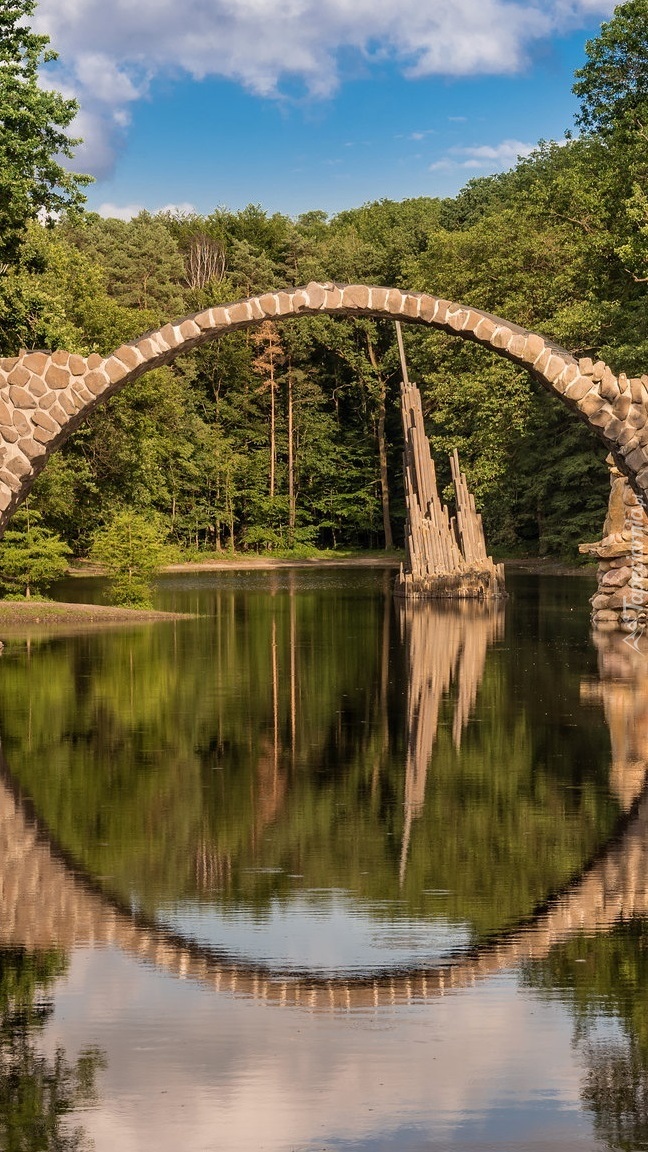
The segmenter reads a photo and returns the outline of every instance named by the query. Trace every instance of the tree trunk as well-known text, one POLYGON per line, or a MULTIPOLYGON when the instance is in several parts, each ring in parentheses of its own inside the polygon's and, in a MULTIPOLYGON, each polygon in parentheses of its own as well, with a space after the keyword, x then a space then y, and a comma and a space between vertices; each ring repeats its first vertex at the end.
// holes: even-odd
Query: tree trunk
POLYGON ((296 508, 294 474, 294 453, 293 430, 293 387, 292 372, 289 367, 287 379, 288 397, 288 491, 289 513, 289 547, 293 547, 294 542, 296 519, 296 508))
POLYGON ((380 371, 374 349, 369 334, 367 334, 367 344, 370 363, 375 372, 379 388, 378 407, 377 434, 379 457, 382 512, 385 550, 392 550, 394 546, 390 515, 390 504, 389 483, 387 461, 387 447, 385 431, 386 415, 386 383, 380 371))
POLYGON ((276 447, 275 422, 275 393, 274 368, 272 365, 270 380, 271 406, 270 460, 270 498, 273 499, 275 494, 275 469, 276 447))

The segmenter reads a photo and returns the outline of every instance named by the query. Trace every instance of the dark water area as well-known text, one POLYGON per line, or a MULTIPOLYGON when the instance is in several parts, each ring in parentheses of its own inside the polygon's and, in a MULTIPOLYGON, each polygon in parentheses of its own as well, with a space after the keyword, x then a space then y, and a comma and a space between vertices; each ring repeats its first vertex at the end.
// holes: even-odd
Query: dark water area
MULTIPOLYGON (((587 577, 510 576, 506 606, 446 608, 393 602, 390 570, 306 570, 168 576, 159 582, 156 607, 196 613, 192 619, 52 636, 7 636, 0 664, 0 1148, 348 1150, 630 1149, 648 1147, 648 797, 648 659, 618 638, 589 636, 587 577)), ((102 582, 73 580, 58 587, 60 599, 101 599, 102 582)))

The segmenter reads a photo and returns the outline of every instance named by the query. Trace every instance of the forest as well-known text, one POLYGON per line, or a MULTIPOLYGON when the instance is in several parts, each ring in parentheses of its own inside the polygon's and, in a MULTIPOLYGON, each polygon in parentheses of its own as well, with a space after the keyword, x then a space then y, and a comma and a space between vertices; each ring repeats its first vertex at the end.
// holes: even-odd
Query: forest
MULTIPOLYGON (((213 304, 311 280, 370 283, 426 291, 486 310, 550 337, 576 356, 603 357, 615 371, 648 371, 648 149, 648 0, 628 0, 586 47, 586 60, 575 78, 577 126, 558 142, 544 142, 508 172, 471 180, 454 198, 380 200, 330 216, 316 207, 294 219, 253 204, 237 212, 219 205, 207 215, 141 214, 128 221, 102 218, 84 207, 86 179, 68 172, 73 147, 66 132, 76 112, 75 102, 40 87, 39 64, 51 49, 27 27, 33 0, 14 0, 0 55, 0 355, 41 348, 103 354, 149 330, 213 304)), ((392 322, 320 316, 233 334, 181 357, 173 366, 151 373, 101 407, 44 470, 30 495, 30 506, 78 557, 88 554, 95 533, 119 511, 132 510, 153 519, 169 542, 193 552, 247 549, 261 551, 400 547, 405 514, 401 474, 400 371, 392 322)), ((517 368, 455 338, 409 326, 405 332, 410 377, 419 383, 442 487, 450 496, 447 454, 456 447, 484 518, 489 544, 498 556, 551 555, 575 558, 579 541, 599 538, 609 489, 604 448, 587 429, 517 368)))

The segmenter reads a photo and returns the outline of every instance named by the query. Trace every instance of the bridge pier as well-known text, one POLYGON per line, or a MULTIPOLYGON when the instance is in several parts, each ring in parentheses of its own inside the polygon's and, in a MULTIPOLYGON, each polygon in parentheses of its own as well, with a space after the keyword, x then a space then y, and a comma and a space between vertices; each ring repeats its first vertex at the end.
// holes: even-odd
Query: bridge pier
POLYGON ((626 479, 617 468, 612 457, 608 457, 611 487, 607 516, 603 527, 603 539, 596 543, 580 545, 580 553, 596 556, 599 560, 597 572, 597 590, 592 599, 592 622, 597 630, 603 632, 622 631, 634 637, 637 644, 648 624, 648 519, 644 501, 639 499, 626 479))

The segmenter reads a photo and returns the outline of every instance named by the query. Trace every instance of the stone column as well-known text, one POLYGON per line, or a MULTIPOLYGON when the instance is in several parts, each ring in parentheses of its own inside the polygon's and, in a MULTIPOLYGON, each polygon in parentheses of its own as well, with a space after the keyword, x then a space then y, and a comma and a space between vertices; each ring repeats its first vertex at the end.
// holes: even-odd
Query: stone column
POLYGON ((580 553, 597 556, 599 560, 597 572, 598 590, 592 599, 592 622, 597 630, 610 632, 619 630, 636 636, 637 644, 648 624, 648 515, 624 476, 618 470, 609 455, 611 489, 608 510, 603 530, 603 538, 600 542, 580 545, 580 553))

